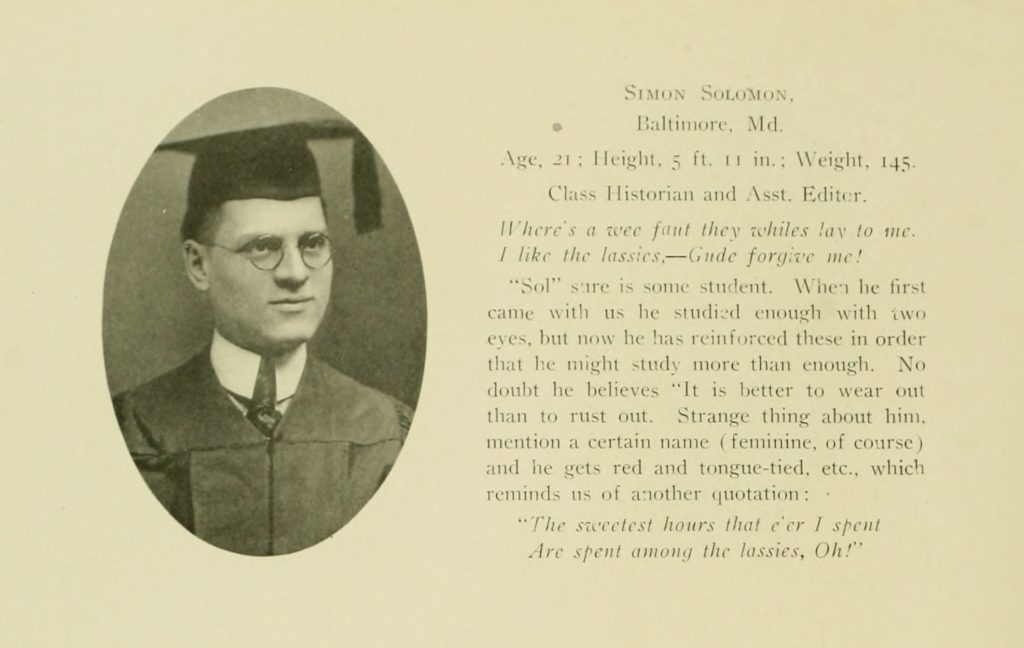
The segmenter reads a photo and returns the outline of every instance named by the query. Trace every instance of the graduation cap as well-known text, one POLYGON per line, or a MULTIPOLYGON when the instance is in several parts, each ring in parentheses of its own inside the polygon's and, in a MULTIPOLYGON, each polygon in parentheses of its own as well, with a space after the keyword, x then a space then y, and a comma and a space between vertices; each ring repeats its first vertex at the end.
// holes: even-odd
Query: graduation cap
POLYGON ((196 238, 208 210, 228 200, 255 198, 286 200, 321 195, 321 180, 316 161, 308 143, 317 140, 352 139, 352 188, 354 195, 354 220, 356 231, 362 233, 381 227, 381 198, 374 151, 360 131, 327 106, 298 93, 270 88, 233 92, 211 102, 183 121, 158 147, 157 151, 179 151, 195 156, 189 180, 186 212, 181 229, 183 238, 196 238))

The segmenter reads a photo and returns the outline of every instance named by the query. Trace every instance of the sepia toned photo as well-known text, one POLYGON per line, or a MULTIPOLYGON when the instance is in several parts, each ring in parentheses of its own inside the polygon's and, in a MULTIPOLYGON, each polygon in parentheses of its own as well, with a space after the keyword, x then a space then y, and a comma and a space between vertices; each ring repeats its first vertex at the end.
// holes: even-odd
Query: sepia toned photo
POLYGON ((343 527, 371 500, 393 468, 409 434, 423 370, 425 339, 425 299, 418 251, 408 216, 394 181, 361 131, 331 108, 305 95, 282 89, 260 88, 226 94, 197 109, 160 142, 132 189, 110 248, 104 299, 104 345, 109 385, 118 421, 132 459, 157 501, 187 530, 214 546, 244 555, 274 555, 295 552, 321 542, 343 527))

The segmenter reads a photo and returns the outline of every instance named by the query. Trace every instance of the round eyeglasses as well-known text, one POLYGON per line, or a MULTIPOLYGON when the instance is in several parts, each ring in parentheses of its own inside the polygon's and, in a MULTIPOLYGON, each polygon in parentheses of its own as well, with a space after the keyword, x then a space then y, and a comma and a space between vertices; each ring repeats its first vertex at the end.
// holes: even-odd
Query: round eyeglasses
MULTIPOLYGON (((283 259, 286 245, 281 237, 267 235, 258 237, 247 242, 238 248, 231 248, 215 243, 204 243, 247 258, 257 268, 264 271, 273 271, 279 266, 283 259)), ((333 257, 334 250, 332 242, 326 234, 315 232, 305 234, 300 237, 296 246, 302 260, 306 267, 314 270, 324 267, 333 257)))

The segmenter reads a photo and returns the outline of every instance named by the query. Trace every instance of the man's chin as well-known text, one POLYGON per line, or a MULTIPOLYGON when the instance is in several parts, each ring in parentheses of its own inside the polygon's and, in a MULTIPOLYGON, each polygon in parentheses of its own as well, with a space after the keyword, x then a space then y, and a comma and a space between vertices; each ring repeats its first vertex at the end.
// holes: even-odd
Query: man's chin
POLYGON ((240 347, 260 355, 281 355, 297 348, 311 339, 318 328, 310 322, 293 321, 285 323, 275 322, 270 326, 246 330, 227 326, 217 328, 223 337, 240 347))
POLYGON ((255 336, 241 343, 234 342, 239 346, 260 355, 270 355, 277 356, 285 354, 297 348, 311 339, 313 334, 305 331, 298 331, 294 332, 276 332, 272 335, 266 334, 255 336))
POLYGON ((295 336, 289 336, 267 339, 263 344, 263 354, 279 355, 287 353, 295 349, 309 341, 312 335, 299 335, 295 336))

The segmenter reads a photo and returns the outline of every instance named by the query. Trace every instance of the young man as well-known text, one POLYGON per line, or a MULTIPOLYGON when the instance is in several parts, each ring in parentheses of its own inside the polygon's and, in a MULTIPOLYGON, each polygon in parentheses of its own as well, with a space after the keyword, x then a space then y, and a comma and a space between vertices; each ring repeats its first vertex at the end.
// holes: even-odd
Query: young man
POLYGON ((206 138, 182 147, 197 155, 189 182, 188 205, 182 228, 184 267, 189 280, 209 301, 215 324, 211 343, 184 365, 115 398, 115 409, 132 457, 156 497, 183 526, 213 545, 244 554, 267 555, 295 552, 323 540, 347 523, 369 500, 387 475, 404 441, 412 412, 397 400, 358 383, 310 355, 306 345, 324 319, 333 275, 333 247, 329 237, 316 162, 307 144, 308 124, 288 124, 206 138))

